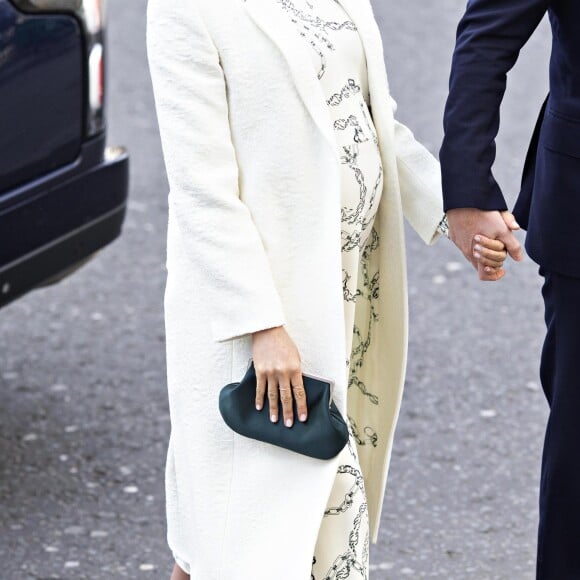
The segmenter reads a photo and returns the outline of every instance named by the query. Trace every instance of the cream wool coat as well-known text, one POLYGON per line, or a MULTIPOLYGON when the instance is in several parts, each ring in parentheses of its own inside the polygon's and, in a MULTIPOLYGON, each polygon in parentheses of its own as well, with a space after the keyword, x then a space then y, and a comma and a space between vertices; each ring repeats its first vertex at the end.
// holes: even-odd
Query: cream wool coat
MULTIPOLYGON (((147 36, 148 56, 170 190, 165 304, 168 383, 172 429, 166 467, 168 542, 176 557, 190 565, 193 580, 308 580, 320 522, 337 471, 337 460, 319 461, 235 435, 225 426, 218 412, 218 392, 223 385, 241 378, 252 354, 251 332, 284 324, 301 353, 303 371, 335 380, 335 401, 346 415, 347 379, 341 261, 339 158, 329 112, 307 48, 273 0, 149 0, 147 36)), ((403 214, 426 243, 433 243, 443 214, 438 163, 394 117, 394 102, 390 97, 380 35, 369 0, 339 0, 359 30, 366 54, 371 107, 385 172, 384 188, 374 226, 380 239, 373 266, 380 271, 377 325, 362 379, 378 397, 379 405, 364 405, 359 391, 349 393, 349 413, 358 424, 371 425, 377 434, 376 445, 358 446, 370 510, 372 537, 376 542, 394 431, 402 398, 407 352, 407 301, 403 214)))

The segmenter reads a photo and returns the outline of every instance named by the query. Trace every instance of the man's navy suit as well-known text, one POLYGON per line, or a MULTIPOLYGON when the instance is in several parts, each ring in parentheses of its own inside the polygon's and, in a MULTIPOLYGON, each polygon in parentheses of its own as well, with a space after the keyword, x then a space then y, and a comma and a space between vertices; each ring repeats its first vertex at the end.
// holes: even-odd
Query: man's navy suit
POLYGON ((580 580, 580 363, 580 207, 580 0, 470 0, 459 26, 450 82, 450 92, 445 113, 445 136, 440 155, 442 166, 445 209, 472 207, 489 210, 507 210, 503 195, 491 172, 495 157, 495 140, 500 123, 499 108, 505 92, 507 72, 513 67, 521 49, 547 12, 552 26, 553 45, 550 69, 550 94, 541 112, 526 160, 521 190, 514 212, 519 223, 528 230, 526 250, 538 264, 545 281, 543 289, 548 332, 543 350, 541 369, 542 384, 550 406, 550 416, 545 440, 541 480, 537 578, 543 580, 580 580))

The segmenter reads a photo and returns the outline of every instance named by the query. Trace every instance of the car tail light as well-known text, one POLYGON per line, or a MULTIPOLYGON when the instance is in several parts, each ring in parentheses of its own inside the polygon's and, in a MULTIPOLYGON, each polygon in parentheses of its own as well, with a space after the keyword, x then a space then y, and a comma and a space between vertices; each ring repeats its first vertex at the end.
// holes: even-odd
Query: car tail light
POLYGON ((105 0, 12 0, 22 11, 33 12, 45 12, 49 13, 60 12, 70 12, 75 14, 82 25, 86 41, 86 55, 87 85, 86 89, 87 103, 86 134, 90 136, 97 134, 104 128, 105 80, 104 45, 105 0))

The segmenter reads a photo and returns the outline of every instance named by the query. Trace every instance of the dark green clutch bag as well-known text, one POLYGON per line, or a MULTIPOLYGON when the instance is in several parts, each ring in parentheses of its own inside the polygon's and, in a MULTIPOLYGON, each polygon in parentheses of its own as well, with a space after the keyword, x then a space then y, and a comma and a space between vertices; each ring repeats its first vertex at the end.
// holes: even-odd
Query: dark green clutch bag
MULTIPOLYGON (((303 380, 307 398, 308 418, 305 423, 295 420, 292 428, 285 427, 281 418, 277 423, 270 422, 267 403, 261 411, 257 411, 255 407, 256 377, 253 360, 241 381, 229 384, 221 389, 219 399, 219 410, 226 424, 237 433, 247 437, 272 444, 316 459, 332 459, 345 447, 349 437, 347 424, 332 400, 332 383, 320 378, 303 373, 303 380)), ((297 417, 296 405, 294 402, 294 416, 297 417)))

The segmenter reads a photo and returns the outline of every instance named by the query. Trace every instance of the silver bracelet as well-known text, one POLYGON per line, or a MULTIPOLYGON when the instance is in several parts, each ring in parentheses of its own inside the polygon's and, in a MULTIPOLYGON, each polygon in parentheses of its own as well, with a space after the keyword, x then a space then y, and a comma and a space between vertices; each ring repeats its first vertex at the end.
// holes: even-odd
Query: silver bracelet
POLYGON ((449 226, 448 222, 447 215, 444 215, 443 219, 442 219, 437 227, 437 231, 441 234, 449 238, 449 226))

